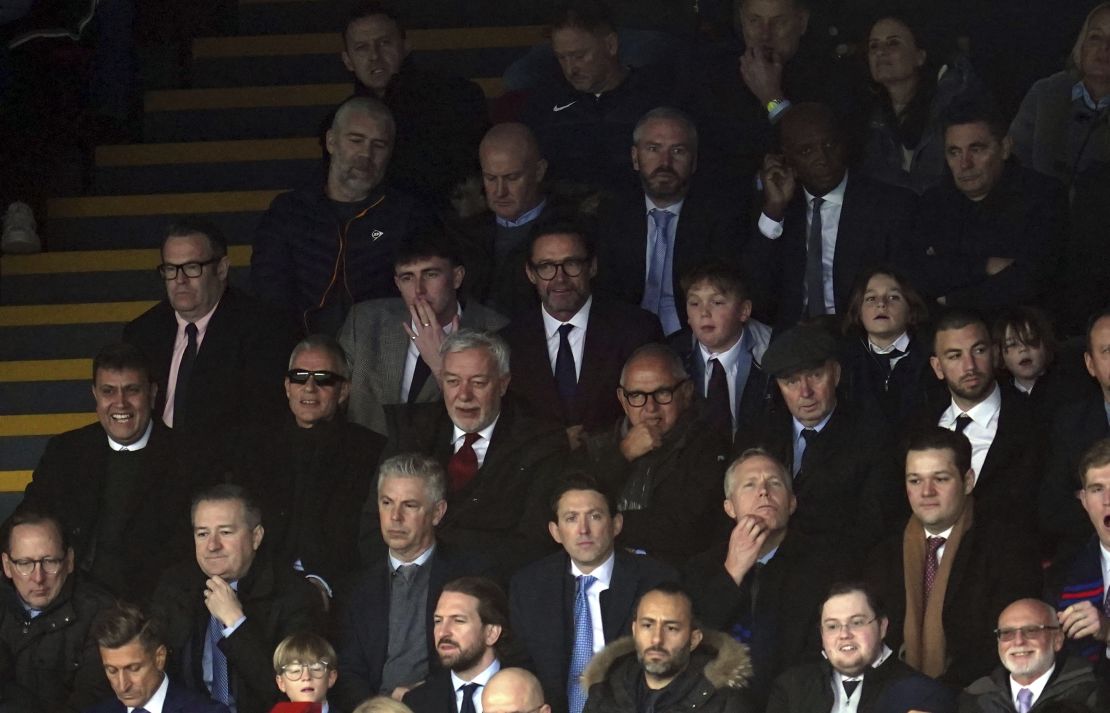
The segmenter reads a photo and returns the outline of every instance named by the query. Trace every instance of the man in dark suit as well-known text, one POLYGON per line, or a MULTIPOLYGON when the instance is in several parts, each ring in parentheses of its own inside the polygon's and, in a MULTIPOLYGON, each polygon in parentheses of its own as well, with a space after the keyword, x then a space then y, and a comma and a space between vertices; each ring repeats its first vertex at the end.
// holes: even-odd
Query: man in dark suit
POLYGON ((1025 401, 1014 391, 1000 388, 995 377, 999 355, 986 324, 977 314, 955 309, 939 317, 935 326, 934 347, 930 363, 937 378, 947 386, 951 398, 921 416, 922 425, 936 425, 962 433, 971 443, 976 518, 998 519, 1027 529, 1035 527, 1037 513, 1036 498, 1043 470, 1043 439, 1025 401))
POLYGON ((1039 499, 1039 517, 1042 533, 1061 538, 1059 551, 1066 551, 1070 545, 1081 543, 1090 536, 1086 518, 1075 495, 1080 485, 1077 479, 1079 462, 1083 454, 1092 444, 1110 435, 1110 309, 1106 309, 1089 320, 1084 358, 1088 372, 1097 382, 1098 390, 1092 389, 1089 396, 1072 402, 1061 407, 1053 423, 1049 445, 1049 464, 1042 483, 1039 499))
POLYGON ((228 285, 227 241, 217 227, 197 219, 180 219, 168 228, 162 241, 160 273, 166 285, 167 298, 124 327, 124 340, 142 349, 150 357, 153 380, 158 384, 154 411, 165 424, 174 428, 180 450, 188 456, 190 465, 208 481, 218 481, 232 465, 241 428, 249 422, 278 422, 285 408, 280 387, 289 354, 298 337, 296 328, 279 314, 228 285))
POLYGON ((814 654, 818 647, 817 616, 823 594, 836 578, 850 575, 852 566, 837 549, 793 529, 790 522, 796 507, 790 472, 769 451, 749 449, 730 465, 724 480, 724 511, 736 522, 727 539, 689 561, 684 577, 694 599, 696 612, 705 627, 725 632, 750 647, 754 670, 751 692, 758 707, 765 703, 771 683, 780 672, 814 654))
POLYGON ((905 463, 905 487, 912 513, 905 527, 880 543, 868 557, 865 576, 889 610, 888 644, 895 650, 904 649, 903 659, 915 669, 952 686, 962 687, 993 670, 997 660, 991 628, 1004 608, 1016 598, 1035 597, 1041 590, 1041 573, 1037 549, 1022 530, 978 517, 971 497, 974 479, 971 444, 964 435, 935 426, 909 437, 905 463))
POLYGON ((165 671, 168 652, 157 625, 131 604, 119 604, 101 612, 94 625, 92 634, 98 646, 104 672, 117 698, 86 709, 84 713, 124 713, 137 710, 166 713, 229 713, 227 706, 191 691, 172 681, 165 671))
POLYGON ((30 507, 47 509, 58 514, 75 554, 76 566, 118 595, 139 598, 149 595, 163 567, 187 552, 188 534, 182 514, 188 505, 191 489, 203 475, 190 468, 180 467, 169 429, 151 415, 158 391, 145 353, 130 344, 112 344, 101 350, 93 361, 93 391, 98 422, 51 438, 24 494, 24 503, 30 507))
POLYGON ((463 577, 445 584, 434 613, 434 638, 441 668, 429 675, 426 681, 406 694, 402 700, 415 713, 483 713, 482 689, 501 668, 500 651, 511 639, 508 601, 505 594, 494 581, 480 577, 463 577))
POLYGON ((503 399, 510 381, 509 348, 499 336, 472 330, 460 330, 447 337, 442 346, 444 403, 407 405, 397 410, 388 453, 419 452, 435 457, 448 472, 447 511, 438 533, 445 542, 471 547, 489 556, 510 572, 536 550, 550 546, 545 532, 547 491, 568 447, 564 430, 533 419, 503 399))
POLYGON ((775 379, 783 404, 776 404, 760 427, 738 435, 736 450, 757 446, 766 448, 791 469, 798 505, 791 526, 809 536, 832 538, 850 549, 865 552, 889 531, 887 526, 897 521, 902 506, 897 484, 897 467, 888 430, 881 422, 863 415, 838 399, 837 390, 841 372, 834 340, 819 326, 796 326, 771 343, 763 357, 762 368, 775 379))
POLYGON ((442 365, 438 350, 447 335, 460 328, 497 330, 506 323, 505 319, 472 299, 463 304, 458 293, 467 273, 455 250, 442 236, 425 233, 401 244, 393 257, 394 281, 402 298, 384 298, 362 302, 352 307, 337 337, 351 361, 351 393, 348 413, 351 421, 388 436, 384 406, 395 404, 436 402, 442 398, 438 375, 442 365))
POLYGON ((868 587, 861 583, 834 584, 821 606, 820 629, 824 659, 790 668, 776 679, 766 713, 824 713, 849 709, 864 713, 889 709, 900 688, 912 692, 913 698, 899 697, 903 710, 955 711, 955 695, 950 689, 916 672, 906 664, 884 643, 889 621, 881 604, 868 587))
POLYGON ((907 190, 879 183, 848 168, 848 137, 831 109, 821 104, 804 103, 793 106, 783 114, 779 127, 783 155, 767 155, 760 175, 763 185, 763 211, 758 221, 759 235, 748 243, 751 274, 758 279, 758 295, 774 306, 774 325, 788 328, 803 318, 845 313, 856 275, 871 264, 890 262, 898 256, 900 242, 913 223, 915 196, 907 190))
POLYGON ((194 497, 191 514, 196 559, 165 571, 152 598, 152 612, 165 632, 170 651, 169 670, 178 674, 187 688, 225 704, 236 713, 266 713, 279 699, 271 664, 272 650, 289 634, 304 629, 321 630, 324 608, 320 593, 298 573, 259 550, 264 534, 259 506, 239 485, 217 484, 194 497))
POLYGON ((549 415, 566 427, 572 445, 577 446, 583 433, 609 427, 620 414, 620 406, 611 396, 618 383, 623 362, 639 345, 663 339, 656 316, 644 310, 591 293, 591 282, 597 271, 592 239, 582 225, 569 218, 542 219, 532 230, 530 255, 525 273, 540 297, 541 307, 518 313, 501 334, 510 347, 512 371, 509 394, 519 400, 522 407, 539 416, 549 415), (557 412, 551 407, 561 405, 557 412))
POLYGON ((343 708, 352 709, 362 701, 380 693, 398 698, 425 679, 438 665, 433 634, 433 613, 444 584, 456 577, 477 572, 475 561, 464 552, 437 541, 435 530, 447 510, 445 473, 442 466, 430 456, 408 453, 387 458, 379 467, 375 499, 367 502, 367 511, 374 510, 380 534, 364 544, 363 561, 367 564, 339 616, 339 677, 334 697, 343 708))
POLYGON ((358 531, 363 506, 386 441, 385 437, 345 420, 342 409, 350 392, 350 371, 346 355, 336 341, 324 335, 314 335, 303 340, 293 349, 285 382, 289 415, 281 428, 262 429, 245 435, 234 480, 259 496, 267 529, 267 545, 280 562, 300 571, 330 599, 336 589, 358 569, 359 559, 353 544, 358 531))
POLYGON ((602 230, 605 240, 599 244, 597 289, 658 314, 665 335, 681 330, 683 294, 680 285, 681 275, 710 256, 734 262, 740 258, 747 227, 737 206, 743 202, 732 197, 722 200, 703 189, 691 190, 691 183, 698 164, 698 134, 694 123, 682 111, 663 106, 645 113, 636 124, 631 152, 642 190, 618 194, 602 212, 602 230))
POLYGON ((587 695, 577 681, 588 659, 607 644, 625 635, 631 626, 635 603, 641 594, 659 583, 678 578, 672 569, 645 556, 636 556, 613 546, 624 522, 611 495, 603 493, 598 483, 584 474, 569 475, 553 492, 549 532, 563 549, 523 568, 511 579, 510 600, 513 625, 544 688, 544 698, 556 713, 580 713, 587 695))

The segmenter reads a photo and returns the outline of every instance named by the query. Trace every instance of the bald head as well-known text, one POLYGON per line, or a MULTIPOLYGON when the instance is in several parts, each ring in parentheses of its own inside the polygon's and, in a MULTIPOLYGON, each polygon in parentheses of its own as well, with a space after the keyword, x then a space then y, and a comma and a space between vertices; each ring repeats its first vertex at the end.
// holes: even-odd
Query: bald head
POLYGON ((504 220, 514 221, 540 204, 543 199, 542 182, 548 164, 541 157, 538 143, 534 135, 528 127, 519 123, 504 123, 491 127, 479 145, 479 156, 483 177, 483 185, 490 210, 504 220))
POLYGON ((533 674, 521 668, 505 668, 494 675, 483 689, 482 696, 482 705, 485 713, 527 713, 533 711, 540 713, 550 713, 550 706, 545 704, 541 684, 533 674))

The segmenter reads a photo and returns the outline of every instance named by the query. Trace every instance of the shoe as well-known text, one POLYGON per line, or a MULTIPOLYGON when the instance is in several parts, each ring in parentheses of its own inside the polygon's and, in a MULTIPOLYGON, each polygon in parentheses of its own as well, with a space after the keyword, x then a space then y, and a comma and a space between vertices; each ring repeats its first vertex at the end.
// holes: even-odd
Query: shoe
POLYGON ((6 254, 27 254, 41 252, 41 243, 36 231, 37 226, 32 210, 25 202, 13 202, 8 208, 3 218, 3 232, 0 238, 0 251, 6 254))

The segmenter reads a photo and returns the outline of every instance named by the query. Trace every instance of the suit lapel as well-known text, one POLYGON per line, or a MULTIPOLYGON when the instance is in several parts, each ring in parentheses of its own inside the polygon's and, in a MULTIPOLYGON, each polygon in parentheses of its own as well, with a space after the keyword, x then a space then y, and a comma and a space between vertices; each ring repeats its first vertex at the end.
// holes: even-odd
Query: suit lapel
POLYGON ((637 231, 635 240, 630 241, 631 255, 625 256, 628 261, 627 267, 630 278, 636 280, 634 287, 635 303, 639 304, 643 299, 643 294, 647 276, 647 241, 648 219, 642 194, 638 194, 639 200, 633 201, 631 208, 633 212, 629 224, 635 227, 637 231))
MULTIPOLYGON (((560 400, 551 366, 546 343, 546 337, 541 306, 529 310, 523 314, 522 337, 517 344, 519 364, 530 365, 536 371, 525 376, 524 380, 532 382, 542 393, 542 401, 551 404, 559 404, 560 400)), ((585 364, 583 364, 583 376, 585 373, 585 364)), ((580 385, 579 394, 583 393, 580 385)))
POLYGON ((1023 429, 1017 428, 1015 406, 1003 394, 1001 402, 997 428, 983 464, 982 472, 978 474, 976 483, 983 482, 993 487, 1002 476, 994 473, 998 468, 998 464, 1008 462, 1010 454, 1019 444, 1023 429))
POLYGON ((390 309, 385 323, 382 327, 382 332, 379 336, 381 346, 380 350, 381 358, 378 364, 369 366, 379 374, 378 385, 385 404, 400 400, 400 390, 404 374, 404 367, 410 340, 401 325, 409 321, 408 311, 403 301, 399 299, 395 306, 390 309))
POLYGON ((615 558, 613 571, 609 589, 601 593, 600 601, 605 639, 607 644, 619 638, 626 633, 623 629, 623 625, 629 619, 636 598, 638 581, 634 564, 629 557, 621 556, 625 553, 617 551, 615 558))

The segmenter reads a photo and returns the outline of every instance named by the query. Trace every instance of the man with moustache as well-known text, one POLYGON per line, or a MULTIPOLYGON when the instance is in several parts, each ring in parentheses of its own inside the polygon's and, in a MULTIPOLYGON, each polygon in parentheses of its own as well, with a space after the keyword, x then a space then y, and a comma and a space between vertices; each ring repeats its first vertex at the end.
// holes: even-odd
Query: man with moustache
POLYGON ((355 96, 340 104, 325 138, 330 159, 325 184, 306 187, 278 195, 255 229, 251 259, 251 286, 256 295, 295 314, 308 333, 336 334, 352 304, 369 299, 395 296, 391 258, 394 250, 409 236, 423 230, 427 219, 412 198, 383 184, 396 134, 394 118, 388 108, 377 99, 355 96))
POLYGON ((415 713, 483 713, 482 689, 501 668, 500 653, 511 641, 508 604, 504 592, 491 580, 479 577, 464 577, 445 584, 434 613, 434 636, 441 669, 433 674, 421 685, 407 693, 402 700, 415 713))
POLYGON ((701 187, 691 191, 691 182, 698 165, 698 131, 692 120, 678 109, 661 105, 640 117, 632 134, 631 163, 639 178, 641 191, 620 193, 602 210, 600 220, 605 240, 599 245, 597 289, 657 314, 667 336, 682 329, 684 296, 680 283, 681 275, 711 256, 733 263, 739 261, 748 231, 739 206, 745 202, 732 196, 723 200, 701 187))
POLYGON ((1078 656, 1068 656, 1062 653, 1065 637, 1055 610, 1043 601, 1032 599, 1022 599, 1012 603, 1000 614, 995 632, 1001 664, 992 674, 970 684, 961 696, 960 713, 1038 713, 1056 704, 1068 702, 1085 705, 1092 711, 1104 710, 1110 701, 1107 683, 1096 678, 1090 663, 1078 656))

